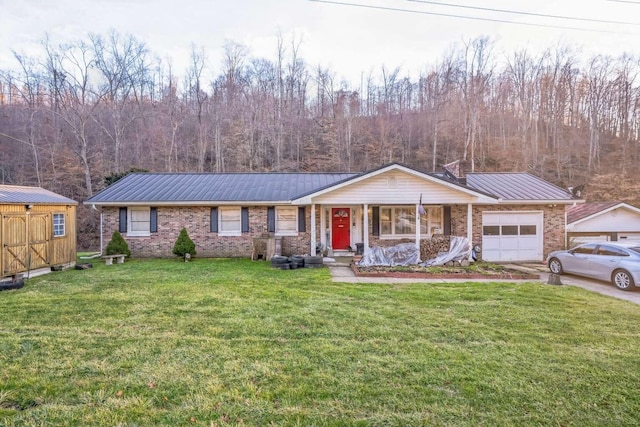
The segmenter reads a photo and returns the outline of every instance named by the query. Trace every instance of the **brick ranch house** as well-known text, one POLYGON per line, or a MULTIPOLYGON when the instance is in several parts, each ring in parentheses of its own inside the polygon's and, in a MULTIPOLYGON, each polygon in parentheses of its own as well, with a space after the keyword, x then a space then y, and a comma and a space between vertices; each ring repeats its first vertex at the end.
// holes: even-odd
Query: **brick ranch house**
POLYGON ((85 201, 101 212, 101 247, 103 251, 114 230, 121 231, 135 257, 171 257, 173 245, 182 227, 186 227, 200 257, 251 257, 253 237, 269 235, 281 237, 282 255, 316 254, 318 246, 325 248, 331 247, 335 254, 358 247, 389 246, 402 242, 419 242, 436 234, 466 236, 475 245, 480 245, 482 258, 488 261, 542 261, 548 252, 565 246, 565 206, 583 202, 567 191, 528 173, 464 173, 458 161, 444 166, 444 172, 426 173, 395 163, 361 173, 132 173, 85 201))

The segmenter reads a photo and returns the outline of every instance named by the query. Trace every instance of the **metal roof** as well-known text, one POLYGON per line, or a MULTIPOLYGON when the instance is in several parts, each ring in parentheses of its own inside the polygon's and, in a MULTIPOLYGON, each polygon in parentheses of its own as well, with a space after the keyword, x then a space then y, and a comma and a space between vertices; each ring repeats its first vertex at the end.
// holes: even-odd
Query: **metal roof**
POLYGON ((10 185, 0 185, 0 204, 55 204, 76 205, 78 202, 60 195, 40 187, 34 187, 10 185))
POLYGON ((358 175, 353 173, 157 173, 131 173, 84 202, 88 204, 131 202, 166 202, 259 202, 288 201, 314 190, 326 187, 358 175))
POLYGON ((570 192, 542 179, 528 173, 483 173, 467 173, 466 178, 467 186, 496 196, 505 201, 532 201, 536 200, 551 201, 568 201, 575 200, 570 192))
MULTIPOLYGON (((191 202, 240 203, 287 202, 370 173, 362 173, 131 173, 84 202, 88 204, 153 203, 182 203, 191 202)), ((507 201, 570 201, 575 200, 570 192, 528 173, 468 173, 464 184, 447 178, 440 173, 433 173, 428 175, 470 190, 507 201)))

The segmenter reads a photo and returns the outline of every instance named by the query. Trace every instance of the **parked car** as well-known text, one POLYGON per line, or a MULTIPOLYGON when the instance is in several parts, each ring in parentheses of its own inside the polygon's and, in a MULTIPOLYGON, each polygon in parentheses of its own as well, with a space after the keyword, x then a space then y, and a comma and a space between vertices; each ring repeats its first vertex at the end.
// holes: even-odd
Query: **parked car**
POLYGON ((551 272, 556 274, 569 273, 612 282, 618 289, 629 291, 640 285, 640 242, 593 242, 582 244, 568 250, 562 250, 551 252, 548 256, 546 262, 551 272))

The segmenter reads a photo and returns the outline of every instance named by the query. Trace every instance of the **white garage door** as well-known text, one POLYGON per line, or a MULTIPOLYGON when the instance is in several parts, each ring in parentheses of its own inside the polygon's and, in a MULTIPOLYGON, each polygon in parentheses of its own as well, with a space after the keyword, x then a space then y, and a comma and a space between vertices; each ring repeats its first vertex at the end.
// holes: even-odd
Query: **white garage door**
POLYGON ((543 212, 484 212, 482 219, 482 259, 486 261, 541 261, 543 257, 543 212))

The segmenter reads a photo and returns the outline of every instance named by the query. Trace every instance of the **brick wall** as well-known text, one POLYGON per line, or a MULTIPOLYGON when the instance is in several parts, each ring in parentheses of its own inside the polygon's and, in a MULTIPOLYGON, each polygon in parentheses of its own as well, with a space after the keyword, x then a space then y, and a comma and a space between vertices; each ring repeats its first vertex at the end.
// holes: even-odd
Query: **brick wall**
MULTIPOLYGON (((260 236, 267 231, 267 206, 264 207, 249 207, 249 220, 250 232, 237 237, 220 236, 209 231, 210 223, 210 207, 158 207, 158 232, 148 237, 131 237, 123 234, 134 257, 173 257, 172 248, 182 227, 186 227, 190 237, 195 242, 198 257, 251 257, 253 237, 260 236)), ((545 257, 550 251, 565 247, 565 232, 564 228, 565 214, 564 204, 553 207, 546 205, 492 205, 490 206, 473 206, 473 245, 482 243, 482 211, 544 211, 543 227, 544 251, 545 257)), ((305 209, 306 232, 299 232, 297 236, 282 236, 282 254, 287 256, 297 254, 308 254, 310 250, 310 208, 305 209)), ((467 236, 467 205, 451 205, 451 225, 452 235, 467 236)), ((104 232, 103 236, 105 248, 114 230, 118 229, 119 207, 103 207, 104 232)), ((392 246, 399 243, 413 242, 414 239, 383 240, 371 235, 372 220, 370 216, 369 221, 369 242, 371 246, 392 246)), ((318 241, 320 236, 319 210, 317 208, 316 233, 318 241)))
MULTIPOLYGON (((267 232, 267 207, 249 207, 249 233, 244 233, 240 236, 220 236, 214 232, 210 232, 210 207, 157 207, 158 223, 158 232, 146 237, 133 237, 123 233, 124 237, 128 244, 133 257, 174 257, 172 250, 181 228, 185 227, 195 244, 198 257, 251 257, 253 237, 258 237, 267 232)), ((308 207, 305 211, 306 232, 299 232, 297 236, 282 236, 282 254, 287 256, 297 254, 305 254, 310 252, 310 210, 308 207)), ((103 230, 104 248, 108 243, 113 232, 119 229, 119 207, 103 207, 103 230)))

